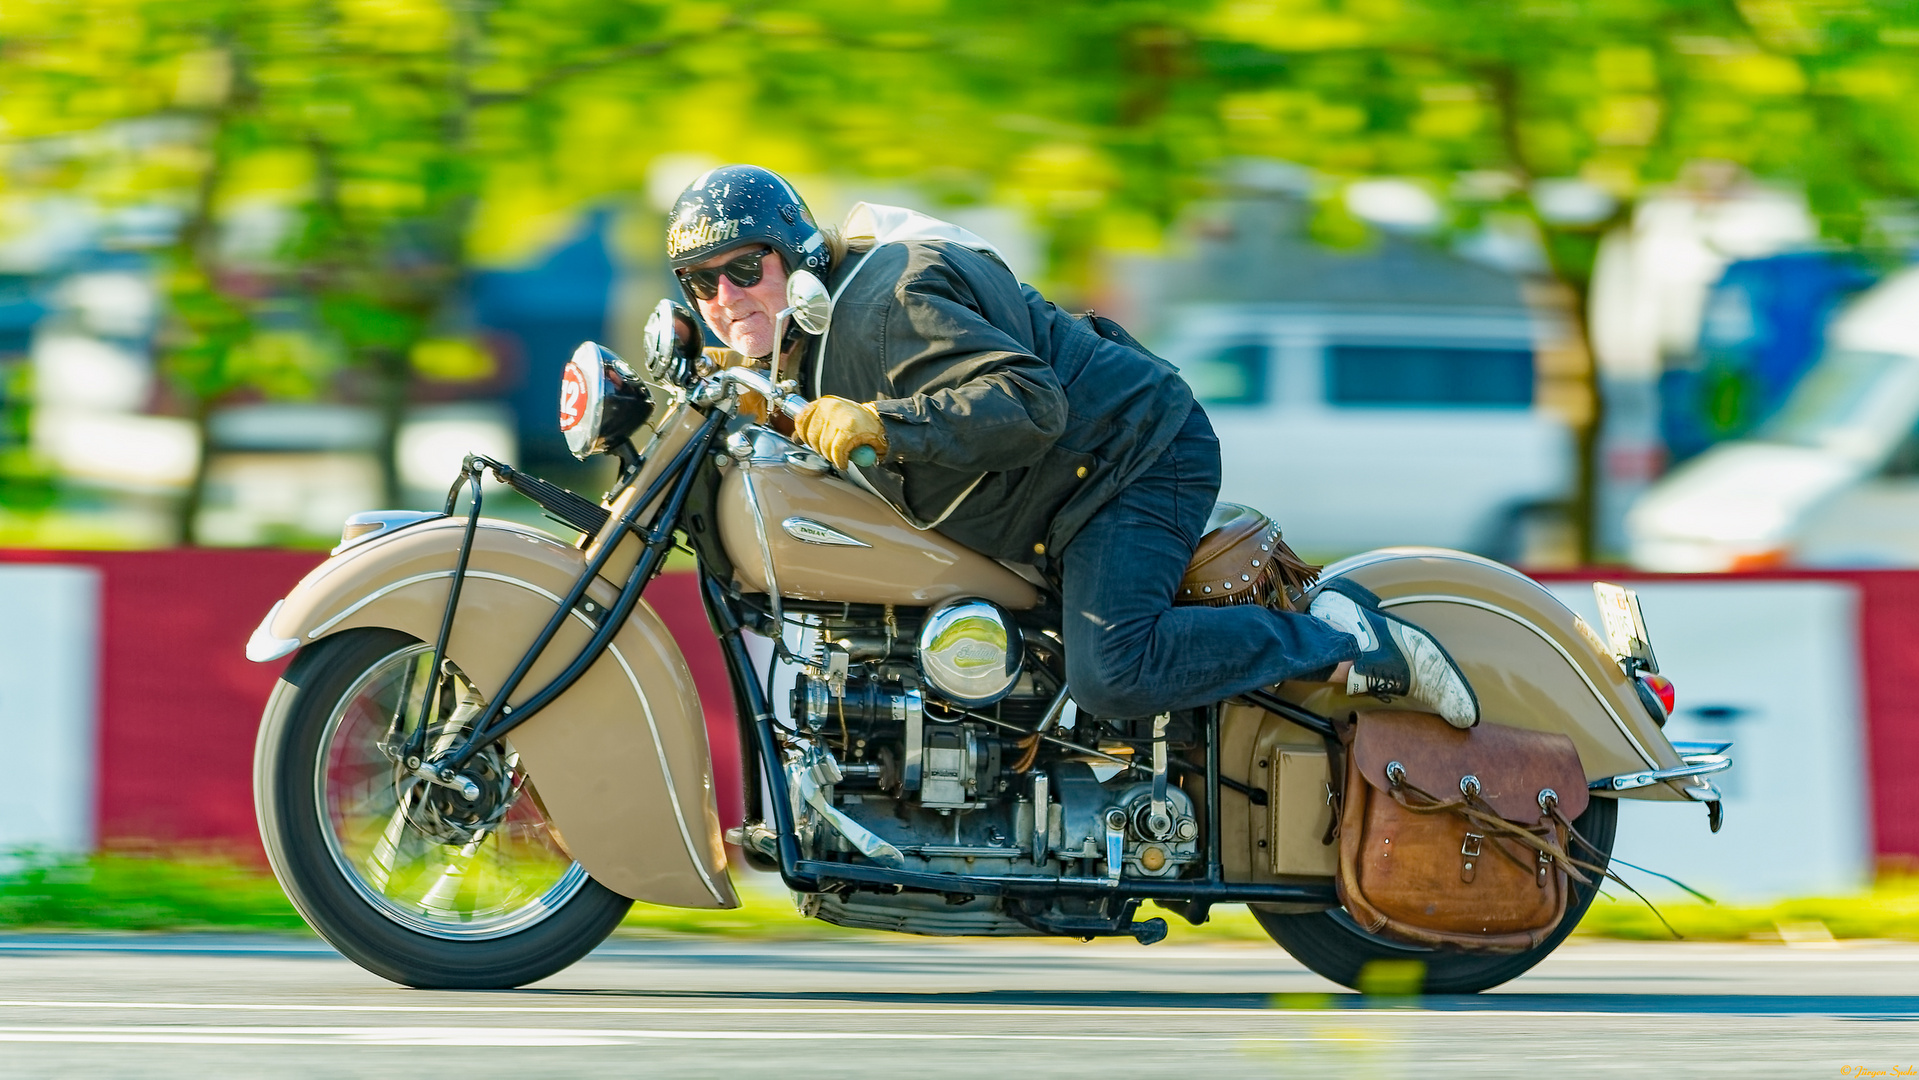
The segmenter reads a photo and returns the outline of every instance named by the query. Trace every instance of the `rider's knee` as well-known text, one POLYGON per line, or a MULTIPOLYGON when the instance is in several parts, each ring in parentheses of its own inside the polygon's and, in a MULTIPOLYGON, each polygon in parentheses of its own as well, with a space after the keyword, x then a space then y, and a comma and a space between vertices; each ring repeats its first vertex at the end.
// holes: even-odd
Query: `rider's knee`
POLYGON ((1068 660, 1068 678, 1073 700, 1079 708, 1097 716, 1118 717, 1149 715, 1159 711, 1163 689, 1148 685, 1138 664, 1103 664, 1095 661, 1076 664, 1068 660))

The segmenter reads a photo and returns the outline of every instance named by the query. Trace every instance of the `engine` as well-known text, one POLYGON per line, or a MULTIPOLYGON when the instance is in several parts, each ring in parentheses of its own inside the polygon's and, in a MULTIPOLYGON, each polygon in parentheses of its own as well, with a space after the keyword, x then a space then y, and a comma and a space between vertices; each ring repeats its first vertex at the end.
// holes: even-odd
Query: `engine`
MULTIPOLYGON (((976 598, 922 610, 788 602, 787 611, 807 619, 805 666, 790 694, 791 715, 808 751, 789 753, 788 774, 807 805, 800 807, 801 842, 809 858, 848 858, 853 852, 909 870, 932 873, 1120 879, 1177 877, 1199 862, 1199 824, 1192 801, 1171 771, 1196 745, 1194 716, 1098 718, 1076 711, 1063 694, 1058 639, 1050 630, 1022 628, 1011 613, 976 598)), ((992 897, 965 899, 929 893, 852 893, 803 897, 805 913, 839 924, 929 934, 1025 934, 1056 931, 1077 915, 1070 911, 1033 912, 992 897)))

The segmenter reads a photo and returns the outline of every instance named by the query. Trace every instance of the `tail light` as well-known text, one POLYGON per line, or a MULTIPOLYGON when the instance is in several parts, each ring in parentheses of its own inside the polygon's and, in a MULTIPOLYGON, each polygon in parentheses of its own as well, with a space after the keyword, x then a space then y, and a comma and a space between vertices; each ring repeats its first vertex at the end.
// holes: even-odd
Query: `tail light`
POLYGON ((1660 674, 1637 673, 1636 680, 1642 702, 1647 705, 1655 720, 1663 727, 1666 720, 1674 711, 1676 704, 1676 690, 1673 682, 1660 674), (1655 703, 1659 708, 1653 709, 1655 703))

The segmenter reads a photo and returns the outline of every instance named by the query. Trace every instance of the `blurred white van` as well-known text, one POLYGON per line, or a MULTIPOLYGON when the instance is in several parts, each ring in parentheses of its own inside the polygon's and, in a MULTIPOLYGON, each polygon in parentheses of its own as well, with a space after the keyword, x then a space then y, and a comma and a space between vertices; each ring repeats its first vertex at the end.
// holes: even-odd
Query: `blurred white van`
POLYGON ((1240 303, 1184 306, 1172 314, 1161 353, 1178 366, 1201 400, 1221 441, 1223 467, 1222 499, 1257 506, 1281 522, 1289 543, 1310 557, 1332 557, 1380 546, 1414 544, 1461 548, 1515 561, 1563 522, 1574 478, 1574 444, 1565 422, 1535 404, 1535 322, 1524 310, 1444 307, 1392 309, 1240 303))
POLYGON ((1919 566, 1919 356, 1919 268, 1895 274, 1865 294, 1832 323, 1824 356, 1805 376, 1777 415, 1750 438, 1720 444, 1691 460, 1648 490, 1627 515, 1632 563, 1645 569, 1672 572, 1713 572, 1790 564, 1813 566, 1919 566))

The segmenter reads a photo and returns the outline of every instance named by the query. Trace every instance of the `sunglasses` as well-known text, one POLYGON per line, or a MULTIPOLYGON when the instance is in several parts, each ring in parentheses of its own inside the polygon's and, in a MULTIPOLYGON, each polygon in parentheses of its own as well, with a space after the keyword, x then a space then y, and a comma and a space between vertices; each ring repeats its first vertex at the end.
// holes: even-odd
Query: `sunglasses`
POLYGON ((680 280, 694 297, 702 301, 710 301, 717 295, 719 280, 722 274, 736 286, 744 289, 757 285, 763 278, 763 259, 774 252, 772 248, 764 247, 757 251, 740 255, 716 267, 694 270, 683 269, 676 272, 680 280))

